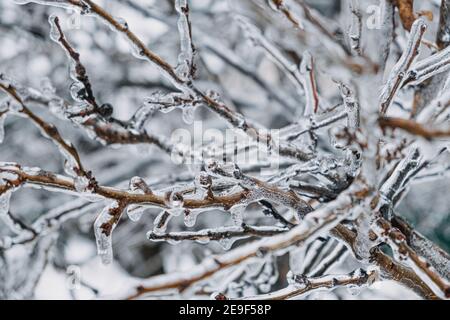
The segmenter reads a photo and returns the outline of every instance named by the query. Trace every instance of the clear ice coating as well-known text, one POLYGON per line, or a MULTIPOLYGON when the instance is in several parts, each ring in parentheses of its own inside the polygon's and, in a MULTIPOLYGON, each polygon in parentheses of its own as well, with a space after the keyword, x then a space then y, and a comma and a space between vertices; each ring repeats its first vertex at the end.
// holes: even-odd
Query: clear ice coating
POLYGON ((187 0, 175 0, 175 8, 179 16, 177 24, 180 37, 180 45, 181 51, 178 57, 178 65, 176 69, 178 76, 187 81, 191 76, 191 71, 193 67, 193 62, 194 56, 193 48, 191 31, 191 27, 189 23, 188 16, 188 5, 187 0))

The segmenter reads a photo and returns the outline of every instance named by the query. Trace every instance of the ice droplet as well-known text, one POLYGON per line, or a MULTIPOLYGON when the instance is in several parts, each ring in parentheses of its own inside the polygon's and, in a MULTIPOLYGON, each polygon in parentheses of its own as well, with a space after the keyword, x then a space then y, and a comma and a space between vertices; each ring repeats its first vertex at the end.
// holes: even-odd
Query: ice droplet
POLYGON ((353 296, 356 296, 360 294, 361 290, 361 289, 358 285, 350 284, 346 286, 347 291, 353 296))
POLYGON ((145 61, 146 57, 145 52, 141 47, 137 46, 133 43, 131 43, 131 53, 135 58, 140 59, 144 59, 145 61))
POLYGON ((130 220, 134 222, 135 222, 139 221, 143 214, 145 210, 145 207, 141 207, 143 206, 132 204, 134 205, 129 205, 127 208, 127 215, 130 220))
POLYGON ((83 176, 78 176, 74 178, 74 185, 75 189, 79 192, 87 192, 89 188, 90 182, 90 181, 87 177, 83 176))
POLYGON ((234 242, 233 239, 229 238, 221 238, 218 242, 224 250, 230 250, 234 242))
POLYGON ((69 90, 70 90, 71 97, 76 101, 82 102, 84 98, 85 94, 85 89, 83 84, 77 81, 72 83, 69 90))
POLYGON ((186 209, 184 212, 184 223, 186 227, 191 227, 195 226, 198 214, 199 214, 199 212, 188 210, 186 209))
POLYGON ((184 106, 182 110, 182 118, 185 123, 190 125, 191 124, 194 122, 195 118, 195 108, 190 106, 184 106))
POLYGON ((271 285, 267 283, 261 283, 263 284, 259 284, 259 289, 261 292, 266 293, 270 291, 271 287, 271 285))
POLYGON ((60 33, 56 25, 56 19, 58 19, 58 18, 55 14, 51 14, 48 19, 50 26, 51 26, 49 35, 52 41, 59 43, 58 42, 60 36, 60 33))
MULTIPOLYGON (((124 19, 120 17, 116 17, 115 19, 118 24, 119 24, 121 29, 123 30, 121 31, 127 31, 129 27, 128 24, 125 19, 124 19)), ((109 27, 113 30, 111 31, 116 31, 114 27, 109 27)))
POLYGON ((167 242, 172 245, 176 245, 180 243, 180 240, 170 239, 168 239, 167 242))
POLYGON ((210 241, 211 240, 207 237, 203 237, 205 238, 200 238, 195 240, 197 243, 202 244, 204 245, 209 243, 210 241))

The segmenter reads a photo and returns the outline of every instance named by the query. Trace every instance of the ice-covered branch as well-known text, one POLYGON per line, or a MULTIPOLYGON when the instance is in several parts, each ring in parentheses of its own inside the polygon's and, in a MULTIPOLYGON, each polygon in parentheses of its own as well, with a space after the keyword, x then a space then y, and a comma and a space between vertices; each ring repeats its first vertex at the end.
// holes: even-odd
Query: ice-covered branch
POLYGON ((52 140, 58 147, 59 152, 65 157, 65 168, 68 173, 77 178, 77 182, 82 183, 87 189, 95 189, 96 185, 95 179, 89 172, 84 169, 78 152, 72 143, 66 141, 60 134, 57 128, 53 124, 49 124, 41 118, 36 115, 26 106, 14 85, 2 77, 0 81, 0 89, 7 93, 14 101, 17 106, 13 111, 20 115, 27 117, 42 131, 43 135, 52 140))
POLYGON ((163 241, 176 242, 189 240, 190 241, 196 241, 200 243, 206 243, 210 241, 216 241, 234 239, 239 239, 253 237, 268 237, 285 232, 289 229, 284 228, 265 226, 252 226, 244 224, 241 226, 222 227, 214 229, 205 229, 198 231, 194 231, 172 232, 163 234, 152 232, 148 232, 147 237, 153 241, 163 241))
POLYGON ((340 287, 346 287, 350 289, 358 290, 362 287, 370 286, 378 277, 377 273, 374 269, 368 272, 362 269, 358 269, 346 275, 328 275, 317 277, 309 277, 298 275, 293 275, 289 286, 283 289, 269 293, 269 294, 246 297, 245 300, 282 300, 302 297, 321 290, 330 291, 340 287))
POLYGON ((443 299, 446 299, 450 297, 450 285, 448 281, 440 276, 428 262, 421 257, 410 247, 407 245, 406 238, 398 229, 393 228, 391 224, 382 218, 379 218, 373 228, 376 234, 387 242, 391 247, 397 260, 405 263, 413 269, 416 273, 434 292, 437 296, 443 299))
POLYGON ((417 85, 439 74, 446 72, 450 69, 450 47, 447 48, 432 55, 413 64, 407 74, 403 85, 417 85))
POLYGON ((362 197, 366 196, 367 190, 356 181, 351 187, 340 195, 337 199, 323 207, 309 214, 295 227, 283 234, 274 236, 239 247, 223 255, 210 257, 192 269, 187 273, 178 273, 153 277, 130 289, 126 297, 131 299, 136 298, 147 293, 170 289, 174 289, 183 290, 197 282, 203 280, 224 269, 240 263, 245 260, 255 257, 260 251, 269 252, 279 250, 287 247, 292 244, 306 244, 329 231, 341 221, 351 214, 348 209, 356 201, 360 201, 362 197))
POLYGON ((380 98, 380 113, 384 115, 392 102, 397 92, 406 78, 409 70, 416 57, 418 56, 422 38, 426 30, 426 23, 421 19, 417 19, 412 26, 407 46, 399 60, 393 68, 390 73, 387 80, 383 86, 380 98))

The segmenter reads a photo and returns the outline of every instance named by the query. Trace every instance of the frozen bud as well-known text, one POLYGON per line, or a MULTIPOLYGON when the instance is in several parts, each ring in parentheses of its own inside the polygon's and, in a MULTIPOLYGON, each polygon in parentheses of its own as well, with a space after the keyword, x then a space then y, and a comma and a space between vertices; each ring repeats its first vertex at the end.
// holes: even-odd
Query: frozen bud
POLYGON ((237 164, 233 164, 232 172, 233 176, 237 179, 241 179, 243 176, 243 175, 241 171, 241 170, 237 164))
POLYGON ((209 98, 216 102, 219 102, 220 100, 220 94, 217 92, 212 90, 208 90, 206 94, 209 98))
POLYGON ((301 274, 296 274, 291 271, 289 271, 286 276, 288 284, 297 287, 303 287, 308 285, 308 280, 306 276, 301 274))
POLYGON ((206 188, 205 189, 209 188, 212 184, 212 180, 211 176, 206 173, 207 172, 201 171, 197 178, 198 185, 202 188, 206 188))
POLYGON ((171 208, 181 208, 183 205, 184 200, 182 194, 178 192, 171 191, 165 194, 167 195, 165 196, 166 200, 166 205, 171 208))
POLYGON ((211 175, 215 175, 218 169, 219 169, 219 165, 217 161, 213 159, 207 159, 205 162, 205 169, 207 173, 211 175))
POLYGON ((85 192, 89 191, 90 185, 90 179, 85 176, 76 176, 74 179, 74 186, 77 192, 85 192))
POLYGON ((83 84, 77 81, 72 83, 69 89, 72 97, 75 101, 80 101, 80 102, 85 100, 87 96, 87 93, 85 88, 83 84))
POLYGON ((196 221, 198 216, 200 212, 198 211, 193 211, 186 209, 184 211, 184 223, 186 227, 191 227, 195 226, 196 221))
POLYGON ((103 117, 106 118, 108 118, 112 116, 114 110, 112 105, 108 103, 105 103, 98 107, 97 112, 99 114, 103 117))
POLYGON ((136 176, 130 179, 129 188, 132 191, 141 191, 145 194, 152 194, 152 190, 151 189, 144 180, 143 178, 136 176))
POLYGON ((211 299, 216 300, 228 300, 228 298, 223 293, 219 292, 214 292, 211 296, 210 295, 211 299))
MULTIPOLYGON (((117 23, 120 27, 121 31, 127 31, 129 27, 128 24, 125 19, 124 19, 120 17, 116 17, 115 19, 117 23)), ((113 31, 115 31, 114 29, 113 31)))

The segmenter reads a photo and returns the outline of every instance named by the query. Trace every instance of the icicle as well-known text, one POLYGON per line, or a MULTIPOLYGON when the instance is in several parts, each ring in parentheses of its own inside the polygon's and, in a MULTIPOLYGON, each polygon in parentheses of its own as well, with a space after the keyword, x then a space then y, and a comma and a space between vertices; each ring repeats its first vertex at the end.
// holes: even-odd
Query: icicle
POLYGON ((168 223, 172 217, 172 216, 169 212, 165 211, 162 211, 155 219, 153 223, 154 227, 153 228, 153 233, 158 234, 162 234, 166 231, 168 223))
POLYGON ((195 119, 195 108, 191 106, 187 106, 187 105, 182 108, 182 117, 184 122, 189 125, 193 123, 195 119))
POLYGON ((60 33, 57 27, 56 23, 56 19, 58 19, 58 17, 54 14, 53 14, 49 16, 48 21, 50 25, 50 31, 49 35, 52 41, 53 41, 59 44, 60 33))
POLYGON ((137 110, 132 119, 131 122, 133 126, 138 132, 143 130, 142 129, 144 128, 145 124, 150 117, 154 114, 157 109, 157 106, 153 104, 146 103, 137 110))
POLYGON ((101 258, 103 264, 109 264, 113 261, 112 238, 112 232, 115 228, 117 223, 112 221, 114 212, 119 206, 117 202, 114 202, 104 208, 95 221, 94 226, 94 232, 96 239, 97 251, 101 258), (105 228, 107 226, 110 228, 105 228))
POLYGON ((167 242, 172 245, 176 245, 180 243, 182 241, 173 239, 168 239, 167 242))
POLYGON ((196 210, 190 210, 186 209, 184 212, 184 223, 186 226, 187 227, 191 227, 195 226, 197 218, 200 213, 200 211, 196 210))
POLYGON ((27 4, 30 3, 37 3, 37 4, 53 6, 62 8, 66 9, 70 9, 72 10, 74 9, 73 5, 64 0, 13 0, 16 4, 21 5, 27 4))
POLYGON ((202 244, 204 245, 209 243, 210 241, 211 240, 207 237, 203 237, 205 238, 200 238, 195 240, 197 243, 202 244))
POLYGON ((309 51, 304 51, 302 59, 300 66, 300 72, 303 77, 302 82, 305 89, 306 100, 306 104, 305 106, 303 115, 306 116, 311 115, 317 112, 318 104, 318 100, 316 95, 317 91, 314 75, 313 64, 313 58, 309 51))
POLYGON ((193 66, 194 52, 192 41, 191 28, 188 18, 188 7, 187 0, 175 0, 175 8, 179 16, 177 25, 180 37, 180 43, 181 51, 178 57, 178 65, 176 71, 179 77, 185 81, 190 79, 192 75, 193 66))
POLYGON ((127 208, 127 215, 130 220, 134 222, 136 222, 140 220, 146 208, 142 206, 133 204, 134 205, 129 205, 127 208))
POLYGON ((218 241, 218 242, 224 250, 228 251, 229 250, 230 250, 234 242, 233 239, 229 238, 223 238, 218 241))
POLYGON ((234 225, 239 226, 241 226, 243 222, 243 213, 246 207, 245 205, 234 205, 230 210, 231 217, 234 225))
POLYGON ((338 86, 340 87, 341 94, 347 114, 347 128, 353 131, 359 128, 360 124, 360 115, 359 104, 354 95, 352 91, 349 87, 342 83, 338 86))

